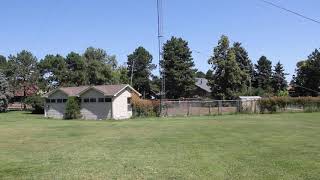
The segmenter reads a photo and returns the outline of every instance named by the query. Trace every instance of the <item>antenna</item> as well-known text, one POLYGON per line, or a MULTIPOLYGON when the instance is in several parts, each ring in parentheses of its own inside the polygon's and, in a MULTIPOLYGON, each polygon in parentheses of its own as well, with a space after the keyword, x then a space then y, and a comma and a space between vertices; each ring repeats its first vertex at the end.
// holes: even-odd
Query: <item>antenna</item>
POLYGON ((163 22, 163 7, 162 0, 157 0, 157 9, 158 27, 158 35, 159 61, 159 70, 161 82, 160 95, 160 116, 162 112, 162 100, 165 99, 165 91, 165 73, 164 71, 165 69, 161 67, 161 62, 163 59, 163 22))

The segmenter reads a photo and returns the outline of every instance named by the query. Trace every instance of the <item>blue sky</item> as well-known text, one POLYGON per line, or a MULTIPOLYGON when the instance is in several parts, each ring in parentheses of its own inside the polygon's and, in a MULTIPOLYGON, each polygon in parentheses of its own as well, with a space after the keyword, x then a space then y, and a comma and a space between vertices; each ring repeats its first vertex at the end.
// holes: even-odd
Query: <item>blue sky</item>
MULTIPOLYGON (((47 54, 60 54, 65 55, 71 51, 82 53, 87 47, 91 46, 105 49, 110 54, 115 54, 120 64, 125 63, 127 55, 139 46, 143 46, 154 55, 154 63, 158 64, 157 53, 157 33, 156 0, 79 0, 75 1, 69 0, 30 0, 26 1, 16 0, 0 0, 0 54, 7 56, 26 49, 32 52, 40 59, 47 54)), ((265 4, 258 0, 173 0, 164 0, 164 30, 165 40, 175 35, 188 40, 191 49, 200 52, 192 54, 197 68, 205 72, 210 66, 206 63, 221 34, 229 36, 232 41, 241 41, 248 52, 254 63, 261 55, 265 55, 275 63, 280 60, 285 66, 287 72, 293 75, 296 63, 307 57, 315 48, 319 48, 320 40, 319 36, 320 25, 303 19, 265 4)), ((318 8, 320 4, 320 0, 269 0, 316 19, 320 19, 318 8)))

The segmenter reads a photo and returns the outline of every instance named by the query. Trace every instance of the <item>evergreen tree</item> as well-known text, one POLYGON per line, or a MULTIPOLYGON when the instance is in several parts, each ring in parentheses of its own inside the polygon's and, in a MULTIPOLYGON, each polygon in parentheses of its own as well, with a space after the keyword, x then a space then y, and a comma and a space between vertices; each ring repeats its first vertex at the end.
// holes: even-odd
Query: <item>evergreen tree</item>
POLYGON ((66 64, 65 58, 60 55, 46 55, 44 59, 43 59, 39 62, 37 67, 40 73, 40 88, 46 92, 47 92, 59 86, 65 86, 69 84, 68 67, 67 62, 66 64))
MULTIPOLYGON (((9 56, 9 70, 11 73, 9 78, 9 82, 12 87, 13 90, 22 89, 23 89, 24 100, 25 99, 27 95, 26 91, 28 86, 33 85, 38 81, 39 76, 37 66, 37 59, 32 53, 25 50, 23 50, 15 56, 9 56)), ((26 108, 26 106, 23 107, 26 108)))
POLYGON ((209 81, 213 95, 214 98, 221 99, 234 99, 241 90, 242 88, 242 78, 244 73, 242 72, 240 67, 236 59, 236 53, 234 49, 229 47, 229 40, 227 36, 222 36, 218 43, 218 46, 214 48, 214 55, 210 58, 208 62, 212 65, 213 72, 213 76, 209 81))
POLYGON ((286 73, 283 71, 285 71, 283 65, 279 62, 274 66, 274 70, 272 76, 272 83, 273 89, 275 94, 279 93, 281 91, 286 91, 287 86, 287 82, 285 77, 286 73))
POLYGON ((146 97, 150 98, 150 84, 151 80, 150 80, 152 72, 156 67, 156 65, 152 64, 152 60, 153 58, 151 54, 144 48, 142 47, 138 47, 132 54, 128 55, 127 67, 128 77, 131 78, 132 76, 132 86, 146 97))
MULTIPOLYGON (((251 91, 252 82, 254 78, 254 68, 252 63, 249 57, 248 53, 244 47, 242 47, 241 43, 237 42, 236 41, 233 45, 232 49, 235 51, 236 59, 242 72, 242 82, 247 86, 243 88, 247 89, 245 91, 249 92, 250 95, 251 91)), ((247 92, 242 92, 245 93, 247 92)))
POLYGON ((264 92, 272 92, 272 62, 269 60, 264 56, 262 56, 258 61, 256 65, 255 66, 256 71, 255 72, 255 79, 254 84, 255 88, 258 88, 264 90, 264 92))
POLYGON ((80 86, 88 84, 88 81, 90 80, 86 79, 91 77, 89 76, 88 78, 87 75, 85 72, 86 68, 86 64, 83 57, 77 53, 73 52, 70 52, 66 57, 66 62, 68 70, 68 83, 64 84, 66 86, 80 86))
POLYGON ((320 94, 320 53, 318 49, 316 49, 308 58, 307 60, 303 61, 302 61, 297 64, 296 75, 293 80, 293 86, 295 86, 296 95, 299 96, 319 96, 320 94))
POLYGON ((0 71, 2 71, 6 69, 7 65, 7 61, 5 56, 0 55, 0 71))
POLYGON ((163 59, 161 62, 161 66, 163 70, 163 74, 165 75, 165 79, 166 97, 172 99, 176 99, 182 97, 191 97, 192 92, 195 88, 195 73, 194 64, 191 51, 188 46, 188 42, 180 38, 173 37, 165 43, 163 49, 163 59))

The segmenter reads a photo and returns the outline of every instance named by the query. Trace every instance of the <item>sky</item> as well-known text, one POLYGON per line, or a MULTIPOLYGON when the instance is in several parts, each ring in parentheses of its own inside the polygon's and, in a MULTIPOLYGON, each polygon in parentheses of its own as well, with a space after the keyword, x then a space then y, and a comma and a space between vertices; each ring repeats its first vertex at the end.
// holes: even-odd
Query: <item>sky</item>
MULTIPOLYGON (((127 55, 131 53, 139 46, 145 47, 154 57, 153 62, 158 65, 157 23, 156 0, 40 0, 30 0, 26 1, 16 0, 0 0, 0 54, 6 56, 17 53, 24 49, 31 51, 39 60, 48 54, 57 54, 66 55, 71 51, 83 53, 88 46, 105 49, 109 55, 116 55, 119 64, 124 64, 127 59, 127 55)), ((221 35, 227 35, 232 42, 239 41, 247 50, 251 59, 254 63, 263 55, 267 56, 274 64, 279 61, 284 64, 289 80, 293 74, 298 61, 306 59, 311 52, 320 47, 320 25, 280 10, 257 0, 163 0, 163 6, 164 42, 172 36, 181 37, 189 42, 189 46, 192 50, 196 68, 205 72, 211 67, 207 63, 221 35)), ((320 19, 318 8, 320 4, 320 0, 270 0, 270 1, 313 18, 320 19)))

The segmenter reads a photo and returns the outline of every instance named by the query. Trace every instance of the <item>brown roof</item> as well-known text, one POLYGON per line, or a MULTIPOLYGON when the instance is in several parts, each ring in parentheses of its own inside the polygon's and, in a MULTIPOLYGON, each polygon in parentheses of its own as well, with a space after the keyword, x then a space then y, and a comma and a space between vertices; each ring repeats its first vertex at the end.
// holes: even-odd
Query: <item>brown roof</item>
POLYGON ((65 93, 69 96, 79 96, 83 93, 92 88, 97 90, 104 94, 106 96, 114 96, 118 93, 123 89, 127 87, 129 87, 138 94, 140 95, 139 93, 130 86, 128 85, 122 84, 120 85, 108 85, 92 86, 88 86, 70 87, 65 87, 59 88, 46 94, 45 97, 49 96, 51 94, 57 90, 60 90, 65 93))
MULTIPOLYGON (((25 88, 26 92, 26 96, 32 96, 36 94, 37 94, 38 90, 39 90, 38 86, 34 85, 29 85, 25 87, 26 89, 25 88)), ((24 95, 24 89, 22 86, 21 88, 15 91, 14 94, 15 97, 23 97, 24 95)))

